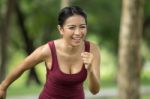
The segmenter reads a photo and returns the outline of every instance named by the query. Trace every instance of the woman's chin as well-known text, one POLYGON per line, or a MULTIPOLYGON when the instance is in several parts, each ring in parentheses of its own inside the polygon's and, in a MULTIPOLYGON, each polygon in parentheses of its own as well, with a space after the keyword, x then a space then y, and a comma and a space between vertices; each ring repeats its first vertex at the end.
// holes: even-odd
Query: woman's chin
POLYGON ((73 40, 72 42, 72 46, 77 46, 81 45, 81 44, 83 40, 73 40))

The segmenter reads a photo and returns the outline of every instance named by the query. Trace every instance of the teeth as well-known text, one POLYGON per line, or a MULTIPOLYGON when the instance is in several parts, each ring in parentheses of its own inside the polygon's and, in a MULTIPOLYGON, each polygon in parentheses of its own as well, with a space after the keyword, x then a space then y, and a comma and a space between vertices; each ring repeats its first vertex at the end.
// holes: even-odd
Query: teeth
POLYGON ((82 38, 72 38, 76 40, 80 40, 82 38))

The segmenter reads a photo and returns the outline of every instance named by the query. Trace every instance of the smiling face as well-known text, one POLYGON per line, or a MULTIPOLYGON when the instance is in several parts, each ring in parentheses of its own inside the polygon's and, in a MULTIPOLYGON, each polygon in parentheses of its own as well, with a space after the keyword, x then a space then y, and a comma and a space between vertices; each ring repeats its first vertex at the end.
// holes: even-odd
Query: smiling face
POLYGON ((74 15, 69 17, 65 20, 64 26, 63 24, 62 28, 61 26, 58 26, 59 31, 62 36, 63 40, 68 44, 72 46, 79 46, 83 41, 86 35, 87 31, 87 26, 85 20, 85 18, 83 16, 79 15, 74 15))

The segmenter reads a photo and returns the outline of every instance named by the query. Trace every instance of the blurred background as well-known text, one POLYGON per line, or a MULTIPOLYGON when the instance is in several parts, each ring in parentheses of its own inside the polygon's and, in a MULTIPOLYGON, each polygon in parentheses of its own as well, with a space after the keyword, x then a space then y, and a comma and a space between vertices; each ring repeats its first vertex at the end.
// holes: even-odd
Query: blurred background
MULTIPOLYGON (((101 78, 100 82, 101 86, 101 90, 98 95, 90 99, 150 99, 150 32, 150 0, 0 0, 0 83, 11 70, 15 69, 15 66, 20 63, 23 59, 39 46, 48 42, 48 41, 56 39, 60 37, 57 28, 57 16, 60 9, 66 6, 71 5, 77 5, 84 9, 88 16, 88 30, 87 39, 95 43, 100 47, 101 57, 101 61, 100 72, 101 78)), ((20 96, 36 95, 38 96, 42 89, 45 81, 46 74, 45 67, 44 63, 41 63, 34 68, 26 72, 17 80, 9 87, 8 94, 9 97, 20 96)), ((85 88, 87 91, 87 82, 85 82, 85 88)), ((32 97, 27 99, 33 99, 32 97)))

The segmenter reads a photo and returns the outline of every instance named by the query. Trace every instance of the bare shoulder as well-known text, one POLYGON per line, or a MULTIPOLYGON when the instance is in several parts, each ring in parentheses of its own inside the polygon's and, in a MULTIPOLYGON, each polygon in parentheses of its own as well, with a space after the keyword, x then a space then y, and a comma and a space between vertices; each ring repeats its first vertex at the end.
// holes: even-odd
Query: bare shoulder
POLYGON ((43 44, 45 45, 42 45, 37 48, 28 56, 23 60, 22 65, 22 69, 24 70, 29 69, 36 65, 37 64, 46 60, 48 56, 49 58, 51 55, 51 53, 49 49, 49 45, 47 44, 43 44))
POLYGON ((38 47, 35 51, 36 55, 38 55, 44 60, 51 56, 51 52, 48 44, 49 43, 44 44, 38 47))
POLYGON ((99 47, 99 46, 92 42, 90 42, 90 51, 94 53, 99 53, 100 48, 99 47))
POLYGON ((40 50, 42 55, 46 58, 46 57, 50 57, 51 55, 51 53, 48 43, 45 44, 39 47, 39 51, 40 50))

